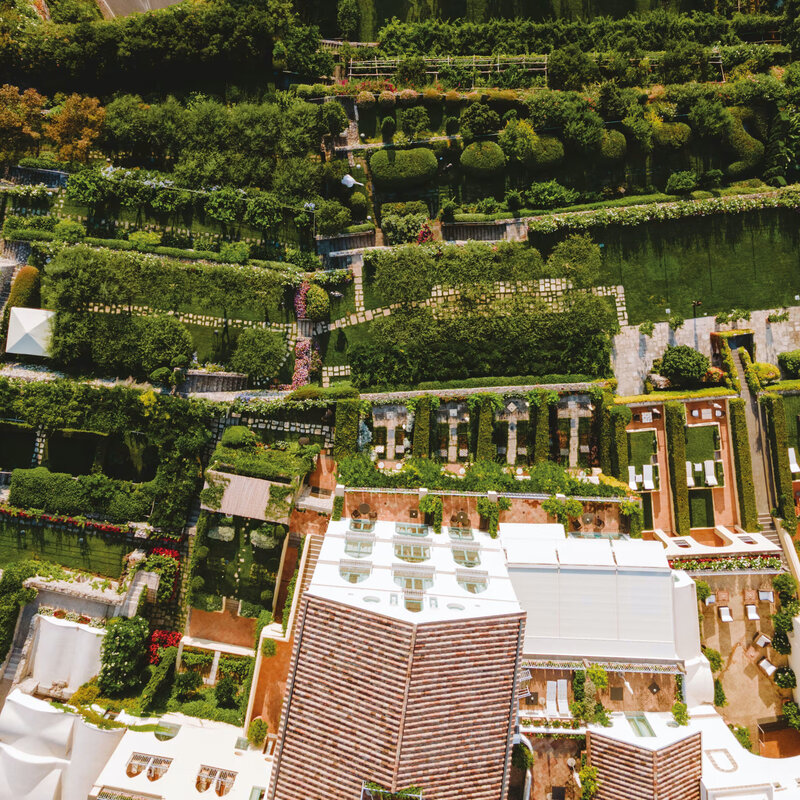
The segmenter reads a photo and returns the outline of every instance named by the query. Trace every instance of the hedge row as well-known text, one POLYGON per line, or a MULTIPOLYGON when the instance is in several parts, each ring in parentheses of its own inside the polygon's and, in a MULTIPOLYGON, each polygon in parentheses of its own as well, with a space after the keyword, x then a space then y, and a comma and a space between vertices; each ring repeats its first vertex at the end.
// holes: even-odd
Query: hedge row
POLYGON ((153 671, 149 680, 141 694, 140 699, 140 704, 142 711, 147 711, 153 704, 158 694, 165 686, 173 674, 177 657, 177 647, 168 647, 163 650, 158 664, 153 671))
POLYGON ((491 398, 484 397, 481 401, 478 420, 478 426, 476 450, 476 461, 483 461, 493 460, 496 453, 496 448, 492 440, 493 428, 493 407, 491 398))
POLYGON ((685 411, 682 403, 672 401, 665 403, 665 426, 667 449, 667 456, 674 507, 676 532, 680 535, 689 534, 691 525, 690 521, 688 487, 686 473, 685 411))
POLYGON ((438 168, 437 160, 433 151, 427 148, 415 148, 407 150, 402 150, 385 148, 377 151, 370 159, 370 167, 375 183, 385 188, 407 187, 426 183, 436 175, 438 168))
POLYGON ((360 401, 347 399, 337 401, 335 419, 335 434, 333 452, 333 456, 336 461, 340 461, 347 456, 354 455, 358 448, 358 431, 360 416, 360 401))
POLYGON ((754 487, 751 457, 745 412, 745 401, 739 397, 729 401, 729 409, 736 479, 740 510, 741 524, 746 531, 753 531, 758 529, 758 517, 754 487))
POLYGON ((752 394, 757 395, 763 388, 749 353, 743 346, 738 351, 741 359, 747 384, 752 394))
POLYGON ((767 433, 770 443, 772 468, 774 475, 777 498, 777 507, 778 513, 784 522, 784 526, 790 535, 794 536, 797 524, 793 498, 792 477, 789 464, 788 453, 789 444, 783 397, 777 394, 769 394, 761 396, 760 400, 766 414, 767 424, 767 433))
POLYGON ((431 401, 430 397, 426 396, 419 399, 416 405, 412 438, 412 454, 416 457, 428 457, 430 453, 430 431, 431 409, 431 401))
POLYGON ((736 368, 733 359, 732 351, 726 338, 720 338, 720 352, 723 369, 726 373, 726 384, 737 392, 741 392, 741 386, 736 368))
POLYGON ((610 462, 611 474, 627 483, 628 459, 628 444, 626 427, 632 421, 632 412, 628 406, 614 406, 609 411, 612 434, 610 438, 610 462))
POLYGON ((11 309, 15 307, 28 308, 38 308, 40 304, 40 277, 39 270, 33 266, 23 266, 19 271, 12 284, 2 321, 2 328, 0 332, 0 338, 5 338, 7 332, 11 309))
POLYGON ((530 426, 529 431, 532 443, 531 463, 538 463, 549 460, 550 452, 551 426, 550 401, 549 397, 542 396, 539 403, 532 401, 529 407, 529 414, 530 426))

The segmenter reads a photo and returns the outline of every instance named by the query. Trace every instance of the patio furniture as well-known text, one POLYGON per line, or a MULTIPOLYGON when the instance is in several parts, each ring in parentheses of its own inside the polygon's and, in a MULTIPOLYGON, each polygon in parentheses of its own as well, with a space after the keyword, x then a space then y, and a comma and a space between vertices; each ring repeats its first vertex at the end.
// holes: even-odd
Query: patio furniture
POLYGON ((705 472, 705 481, 707 486, 714 486, 718 485, 713 460, 707 460, 704 462, 705 472))
POLYGON ((774 592, 771 590, 758 590, 758 598, 760 602, 765 602, 774 603, 774 592))
POLYGON ((569 716, 568 690, 567 685, 567 679, 560 679, 557 683, 557 705, 559 716, 569 716))
POLYGON ((789 448, 788 453, 789 454, 790 470, 793 474, 796 473, 800 473, 800 464, 798 464, 797 456, 794 448, 789 448))
POLYGON ((653 477, 653 469, 652 465, 645 465, 642 467, 643 481, 643 485, 645 490, 653 491, 655 488, 653 477))
POLYGON ((557 702, 557 681, 547 681, 546 707, 545 708, 546 716, 551 717, 555 717, 558 715, 557 702))
POLYGON ((722 622, 729 623, 733 621, 729 606, 720 606, 719 609, 720 619, 722 622))
POLYGON ((721 418, 723 416, 723 412, 720 410, 715 410, 715 415, 717 418, 721 418))
POLYGON ((754 644, 758 647, 762 647, 763 648, 771 644, 771 638, 760 632, 757 632, 754 640, 754 644))
POLYGON ((760 620, 760 617, 757 612, 755 605, 746 605, 747 620, 751 620, 756 621, 760 620))
POLYGON ((641 483, 643 482, 643 478, 642 474, 636 474, 635 478, 637 483, 641 483))
POLYGON ((694 466, 694 471, 697 472, 702 472, 704 466, 700 463, 695 463, 694 466))
POLYGON ((705 600, 705 604, 707 607, 715 604, 717 599, 715 594, 710 594, 705 600))
POLYGON ((652 423, 653 419, 652 414, 652 412, 642 412, 641 417, 641 421, 644 423, 652 423))
POLYGON ((695 486, 695 483, 693 475, 692 464, 689 460, 686 463, 686 472, 687 484, 690 488, 695 486))
POLYGON ((763 658, 762 660, 757 663, 759 667, 767 676, 771 678, 777 669, 777 666, 771 663, 767 658, 763 658))
POLYGON ((637 490, 635 466, 628 466, 628 482, 629 486, 633 491, 637 490))
POLYGON ((701 418, 705 420, 712 419, 712 410, 707 408, 706 409, 702 409, 701 414, 701 418))
POLYGON ((690 411, 692 417, 699 417, 699 411, 696 409, 692 409, 691 412, 690 411))

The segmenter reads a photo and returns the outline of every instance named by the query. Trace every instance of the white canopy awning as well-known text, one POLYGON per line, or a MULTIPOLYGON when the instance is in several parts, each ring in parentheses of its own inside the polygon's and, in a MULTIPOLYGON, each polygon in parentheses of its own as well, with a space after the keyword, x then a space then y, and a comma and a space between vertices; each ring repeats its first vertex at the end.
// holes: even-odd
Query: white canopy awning
POLYGON ((10 354, 48 357, 50 348, 52 323, 55 312, 44 309, 14 307, 10 309, 9 325, 6 346, 6 352, 10 354))

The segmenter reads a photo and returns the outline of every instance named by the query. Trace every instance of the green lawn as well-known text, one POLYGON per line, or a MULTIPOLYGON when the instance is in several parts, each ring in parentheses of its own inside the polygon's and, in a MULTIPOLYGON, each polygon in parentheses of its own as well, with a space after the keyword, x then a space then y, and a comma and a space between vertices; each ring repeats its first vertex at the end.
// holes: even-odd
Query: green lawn
POLYGON ((715 520, 712 493, 711 489, 693 489, 689 490, 690 528, 707 528, 714 527, 715 520))
POLYGON ((693 463, 702 463, 707 460, 711 460, 715 459, 716 441, 718 434, 718 427, 715 423, 711 425, 703 425, 687 426, 686 431, 686 458, 693 463))
POLYGON ((348 316, 356 312, 355 295, 355 286, 352 282, 344 287, 338 287, 332 290, 342 294, 342 298, 330 297, 330 319, 333 320, 348 316))
POLYGON ((371 323, 367 322, 324 334, 318 338, 323 366, 340 366, 348 364, 347 353, 347 347, 359 343, 369 343, 370 339, 369 330, 371 323))
POLYGON ((800 394, 783 395, 785 413, 786 417, 788 438, 789 446, 795 448, 796 452, 800 453, 800 420, 797 419, 800 414, 800 394))
POLYGON ((0 523, 0 568, 20 560, 32 559, 56 563, 66 568, 81 570, 112 578, 118 578, 122 572, 124 556, 135 547, 123 538, 107 534, 86 534, 75 529, 66 531, 12 524, 0 523))
POLYGON ((656 435, 654 431, 650 430, 629 432, 628 437, 629 465, 636 467, 637 472, 641 473, 641 467, 646 464, 651 464, 653 455, 656 451, 656 435))

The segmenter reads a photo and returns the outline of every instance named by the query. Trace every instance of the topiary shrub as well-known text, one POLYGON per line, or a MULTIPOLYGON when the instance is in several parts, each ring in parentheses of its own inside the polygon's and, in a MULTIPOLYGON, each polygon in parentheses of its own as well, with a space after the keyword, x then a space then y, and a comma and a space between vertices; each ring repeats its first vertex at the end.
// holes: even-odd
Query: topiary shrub
POLYGON ((775 365, 765 362, 754 362, 752 367, 759 382, 762 386, 768 384, 776 382, 780 376, 780 370, 775 365))
POLYGON ((395 93, 385 90, 378 95, 378 105, 382 110, 387 111, 394 109, 396 102, 396 98, 395 93))
POLYGON ((564 158, 564 147, 562 142, 556 137, 539 135, 536 142, 527 156, 524 163, 531 168, 544 170, 555 166, 561 163, 564 158))
POLYGON ((397 96, 400 106, 408 108, 413 106, 419 102, 420 98, 420 94, 416 91, 412 89, 402 89, 397 96))
POLYGON ((603 159, 607 160, 616 161, 621 160, 625 156, 627 148, 627 142, 625 137, 621 132, 614 130, 610 130, 605 132, 600 142, 600 154, 603 159))
POLYGON ((732 122, 728 130, 728 145, 733 152, 737 159, 727 167, 727 174, 733 177, 738 177, 750 172, 763 160, 765 148, 763 143, 749 134, 744 126, 743 121, 752 121, 755 115, 751 109, 736 107, 729 109, 732 122))
POLYGON ((367 91, 362 91, 357 94, 356 102, 359 108, 366 110, 374 107, 376 102, 374 93, 367 91))
POLYGON ((686 194, 692 192, 697 186, 697 175, 692 171, 681 171, 672 173, 668 179, 665 188, 666 194, 686 194))
POLYGON ((680 388, 695 388, 701 385, 709 367, 709 359, 703 354, 687 345, 680 345, 676 346, 668 346, 662 357, 659 369, 659 374, 668 379, 672 386, 680 388))
POLYGON ((36 267, 28 265, 22 267, 13 281, 3 317, 2 328, 2 337, 6 336, 11 307, 29 308, 38 308, 40 304, 40 273, 36 267))
POLYGON ((437 173, 438 163, 433 151, 427 148, 414 148, 407 150, 382 149, 373 154, 370 160, 370 166, 375 183, 386 188, 397 188, 413 186, 423 184, 433 179, 437 173))
POLYGON ((254 718, 251 722, 248 728, 248 739, 253 746, 257 747, 261 747, 263 744, 268 732, 268 724, 262 718, 254 718))
POLYGON ((468 145, 462 153, 460 161, 465 170, 478 177, 487 177, 502 171, 506 163, 506 157, 499 145, 495 142, 487 141, 479 141, 468 145))
POLYGON ((381 125, 381 134, 384 141, 391 141, 396 131, 396 119, 392 116, 387 116, 383 118, 381 125))
POLYGON ((54 227, 54 233, 56 238, 70 243, 75 243, 83 240, 86 236, 86 230, 84 226, 76 221, 72 220, 62 220, 54 227))
POLYGON ((655 125, 653 132, 653 143, 658 147, 667 149, 678 150, 686 146, 691 138, 692 132, 691 128, 687 124, 680 122, 665 122, 660 124, 655 125))
POLYGON ((330 300, 327 291, 322 287, 317 284, 311 284, 306 295, 306 317, 311 320, 316 321, 322 321, 328 318, 330 310, 330 300))
POLYGON ((780 368, 787 378, 796 378, 800 377, 800 349, 796 350, 783 352, 778 355, 778 361, 780 368))

